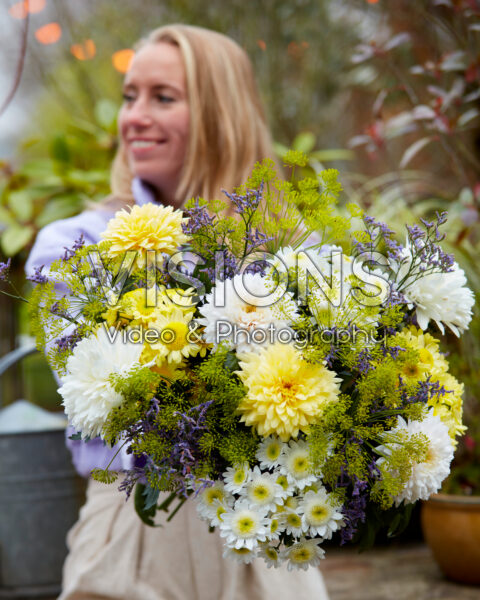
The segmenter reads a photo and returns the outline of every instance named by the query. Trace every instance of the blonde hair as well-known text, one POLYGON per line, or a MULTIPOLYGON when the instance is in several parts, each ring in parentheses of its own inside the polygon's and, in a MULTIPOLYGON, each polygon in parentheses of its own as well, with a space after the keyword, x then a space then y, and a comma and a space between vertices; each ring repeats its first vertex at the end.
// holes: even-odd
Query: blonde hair
MULTIPOLYGON (((200 27, 177 24, 161 27, 154 30, 136 45, 137 50, 148 44, 164 42, 177 46, 181 53, 186 71, 187 91, 190 113, 190 132, 185 161, 175 199, 181 205, 190 198, 199 196, 209 198, 220 196, 222 187, 230 191, 245 182, 255 162, 267 157, 274 158, 271 139, 264 112, 255 81, 251 63, 245 51, 236 43, 225 35, 200 27)), ((132 173, 129 168, 125 151, 121 142, 112 166, 111 179, 111 188, 117 203, 130 204, 134 202, 131 190, 132 173)))

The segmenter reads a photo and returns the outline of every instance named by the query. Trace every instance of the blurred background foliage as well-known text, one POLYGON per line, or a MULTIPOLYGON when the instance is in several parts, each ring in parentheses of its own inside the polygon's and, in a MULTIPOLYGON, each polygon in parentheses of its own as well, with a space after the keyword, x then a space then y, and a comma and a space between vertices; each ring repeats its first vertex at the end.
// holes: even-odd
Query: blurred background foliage
MULTIPOLYGON (((216 29, 236 39, 251 57, 280 155, 292 146, 309 154, 309 169, 317 171, 329 165, 339 169, 347 200, 358 202, 372 214, 388 222, 404 238, 404 225, 443 209, 450 212, 446 244, 464 268, 477 295, 480 290, 480 118, 480 6, 475 0, 267 0, 261 3, 230 0, 227 5, 220 0, 202 3, 185 0, 121 0, 114 4, 109 0, 31 0, 27 58, 20 95, 29 94, 34 98, 16 153, 0 163, 0 260, 7 255, 14 257, 15 279, 21 280, 24 262, 38 229, 52 220, 72 215, 109 193, 109 165, 116 149, 116 113, 119 107, 122 75, 133 43, 153 27, 172 22, 184 22, 216 29)), ((477 311, 470 332, 460 341, 447 339, 453 372, 467 384, 467 418, 474 424, 480 397, 480 325, 477 311)), ((1 298, 0 356, 16 345, 22 326, 11 304, 1 298)), ((20 2, 9 1, 4 17, 12 22, 8 32, 14 48, 23 26, 20 2)), ((3 69, 14 78, 14 54, 5 55, 3 69)), ((470 434, 480 444, 478 424, 470 434)), ((11 387, 3 396, 19 392, 11 387)))

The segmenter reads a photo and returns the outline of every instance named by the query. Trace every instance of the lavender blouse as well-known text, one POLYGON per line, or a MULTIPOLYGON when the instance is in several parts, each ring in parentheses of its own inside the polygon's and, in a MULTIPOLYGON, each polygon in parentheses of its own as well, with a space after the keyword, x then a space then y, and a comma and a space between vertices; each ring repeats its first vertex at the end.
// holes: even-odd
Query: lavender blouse
MULTIPOLYGON (((33 274, 35 268, 43 265, 48 269, 51 263, 63 255, 65 247, 69 247, 83 234, 86 245, 99 242, 101 232, 105 231, 107 223, 112 217, 114 212, 110 210, 95 209, 86 211, 74 217, 56 221, 46 226, 39 232, 26 264, 25 268, 27 275, 33 274)), ((85 477, 89 476, 92 469, 97 467, 102 468, 106 467, 119 448, 108 448, 99 437, 87 443, 79 441, 70 440, 69 437, 75 432, 73 428, 69 426, 66 431, 66 442, 71 452, 74 465, 79 474, 85 477)), ((132 183, 132 191, 137 205, 141 205, 155 201, 152 191, 140 180, 136 177, 132 183)), ((129 469, 132 463, 132 456, 126 454, 123 448, 109 467, 114 470, 129 469)))

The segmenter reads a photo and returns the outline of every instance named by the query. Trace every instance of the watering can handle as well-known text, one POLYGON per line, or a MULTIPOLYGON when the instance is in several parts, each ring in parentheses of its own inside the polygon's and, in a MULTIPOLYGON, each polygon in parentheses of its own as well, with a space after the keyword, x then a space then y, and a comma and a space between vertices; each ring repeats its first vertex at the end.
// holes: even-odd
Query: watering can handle
POLYGON ((12 351, 7 354, 0 359, 0 378, 6 370, 24 358, 32 354, 37 351, 35 345, 28 344, 30 345, 23 346, 12 351))

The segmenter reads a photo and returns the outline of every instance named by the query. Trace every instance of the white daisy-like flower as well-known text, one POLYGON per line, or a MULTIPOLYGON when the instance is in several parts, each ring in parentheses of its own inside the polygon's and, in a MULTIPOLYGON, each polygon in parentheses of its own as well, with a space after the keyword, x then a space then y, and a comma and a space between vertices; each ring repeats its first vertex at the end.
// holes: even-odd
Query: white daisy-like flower
POLYGON ((250 502, 251 506, 259 507, 268 510, 274 510, 277 505, 282 503, 287 496, 287 494, 281 485, 276 482, 276 477, 269 473, 262 473, 257 465, 252 471, 250 479, 242 492, 250 502))
POLYGON ((210 519, 210 526, 215 527, 219 527, 223 520, 223 516, 226 512, 228 508, 227 502, 222 502, 219 500, 214 500, 213 507, 215 511, 213 515, 210 519))
POLYGON ((201 518, 208 521, 212 520, 217 514, 217 503, 229 506, 233 504, 233 497, 225 488, 224 483, 217 481, 212 485, 207 487, 196 496, 197 506, 197 510, 201 518))
POLYGON ((280 473, 279 475, 276 470, 274 473, 276 476, 275 482, 281 485, 285 492, 286 492, 286 497, 291 496, 295 493, 296 489, 296 487, 294 484, 290 484, 287 475, 280 473))
POLYGON ((274 540, 278 539, 279 535, 285 530, 286 526, 281 512, 270 514, 269 519, 269 531, 267 536, 269 540, 274 540))
POLYGON ((268 522, 265 516, 265 511, 253 508, 247 500, 242 499, 236 502, 233 508, 222 515, 223 519, 219 527, 221 536, 226 538, 226 544, 233 548, 240 549, 245 547, 250 550, 256 549, 259 542, 263 542, 267 540, 268 526, 268 522))
POLYGON ((223 557, 233 559, 241 564, 250 564, 258 555, 256 551, 246 547, 238 548, 234 548, 227 546, 224 547, 223 557))
POLYGON ((285 549, 282 554, 283 560, 288 560, 287 569, 290 570, 300 569, 307 570, 309 566, 317 566, 320 564, 320 560, 324 558, 325 552, 319 545, 322 540, 314 539, 301 539, 300 541, 285 549))
POLYGON ((257 450, 256 457, 259 462, 262 469, 271 469, 280 465, 284 446, 280 439, 275 436, 269 436, 262 441, 257 450))
POLYGON ((140 367, 139 359, 144 347, 142 343, 133 343, 123 339, 122 335, 112 329, 100 326, 95 333, 83 339, 77 344, 67 362, 67 374, 63 378, 62 385, 58 390, 62 397, 66 415, 73 426, 82 433, 82 439, 87 437, 94 438, 101 434, 104 424, 112 410, 121 405, 124 399, 122 395, 114 389, 110 380, 111 376, 115 374, 126 375, 131 369, 140 367))
POLYGON ((398 288, 404 295, 408 302, 410 308, 415 306, 418 325, 423 331, 427 328, 430 320, 434 320, 443 334, 445 325, 450 328, 457 337, 468 327, 472 317, 472 310, 475 300, 472 290, 466 287, 467 282, 464 271, 455 262, 452 271, 445 273, 428 273, 422 277, 410 276, 406 278, 413 259, 411 251, 408 247, 403 250, 404 262, 399 266, 396 278, 396 282, 402 282, 398 288), (406 277, 405 281, 401 281, 406 277))
POLYGON ((281 516, 283 524, 286 533, 298 538, 307 533, 307 527, 303 521, 302 514, 302 510, 301 506, 296 509, 285 508, 281 516))
POLYGON ((259 552, 258 556, 263 558, 268 568, 272 567, 277 568, 281 564, 280 553, 276 548, 271 545, 267 543, 261 543, 259 552))
POLYGON ((239 493, 251 479, 251 471, 247 462, 244 463, 235 465, 227 468, 223 475, 226 490, 233 493, 239 493))
POLYGON ((281 459, 281 472, 286 475, 290 484, 294 484, 301 490, 318 479, 316 474, 312 472, 313 465, 310 456, 308 444, 303 440, 296 441, 291 440, 285 449, 284 454, 281 459))
POLYGON ((305 494, 301 504, 303 512, 302 520, 307 529, 308 534, 313 537, 320 536, 324 539, 331 539, 333 532, 337 531, 343 524, 343 516, 341 510, 341 506, 338 502, 324 487, 316 491, 309 491, 305 494))
MULTIPOLYGON (((413 503, 420 499, 426 500, 440 489, 443 481, 448 475, 450 471, 450 464, 453 458, 454 450, 447 426, 441 421, 440 417, 434 415, 430 410, 427 415, 422 421, 414 420, 405 421, 402 417, 398 417, 397 426, 389 432, 387 436, 398 434, 410 437, 416 434, 422 434, 428 438, 428 446, 427 457, 425 461, 413 465, 412 472, 404 488, 394 499, 396 506, 399 506, 402 502, 413 503)), ((385 462, 388 469, 388 458, 399 444, 394 442, 390 443, 386 442, 383 446, 376 447, 376 451, 384 456, 377 460, 377 465, 382 466, 385 462)))
POLYGON ((216 346, 221 342, 227 342, 239 352, 255 351, 269 343, 275 341, 275 332, 284 329, 289 329, 289 323, 296 314, 296 306, 291 293, 284 293, 280 287, 275 288, 275 284, 267 278, 262 278, 260 274, 241 274, 220 284, 224 286, 225 306, 216 306, 218 292, 214 291, 206 296, 205 303, 199 310, 203 316, 197 322, 205 327, 204 334, 205 341, 216 346), (242 298, 237 292, 237 288, 241 292, 242 298))

